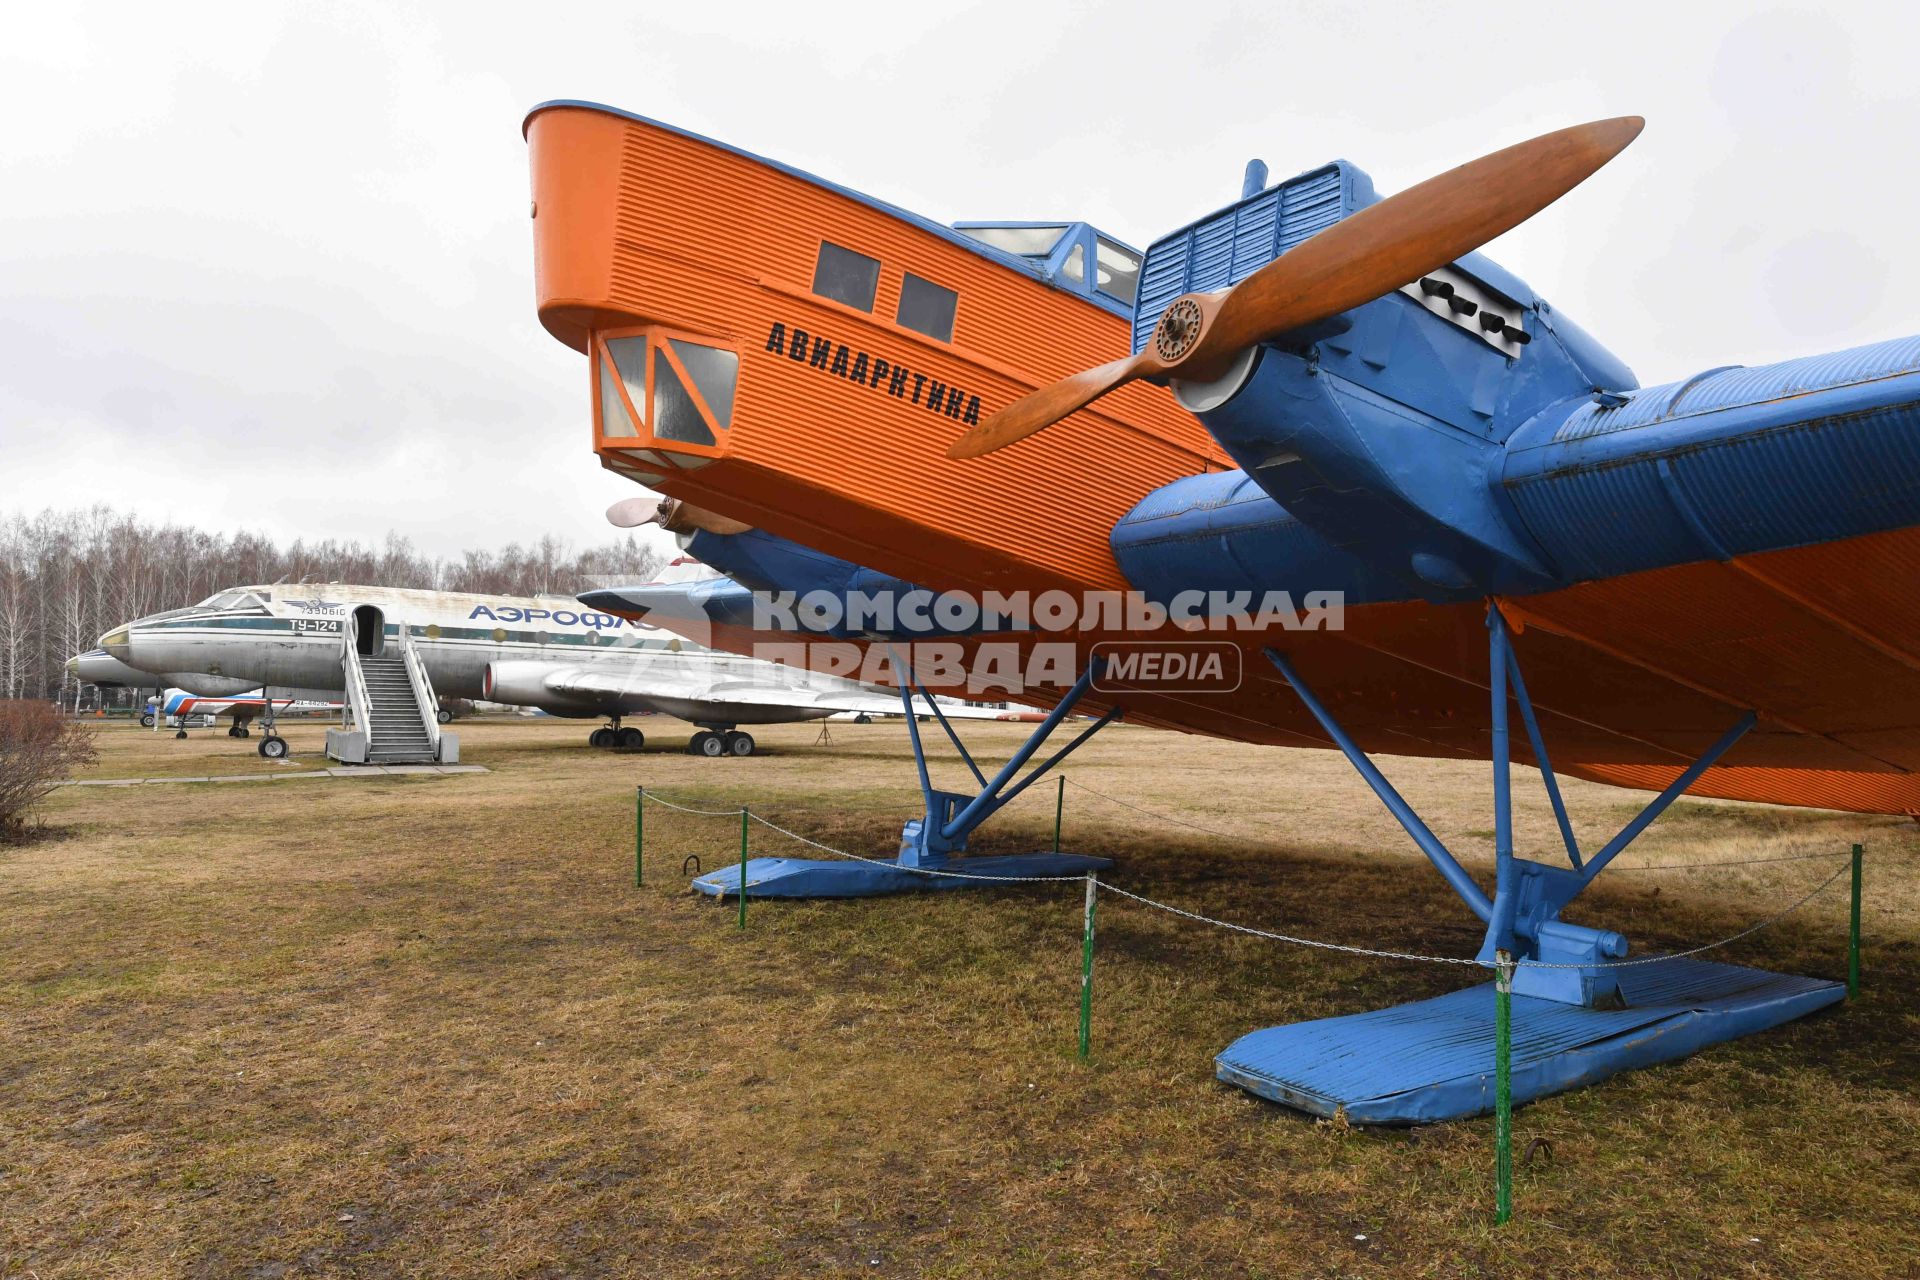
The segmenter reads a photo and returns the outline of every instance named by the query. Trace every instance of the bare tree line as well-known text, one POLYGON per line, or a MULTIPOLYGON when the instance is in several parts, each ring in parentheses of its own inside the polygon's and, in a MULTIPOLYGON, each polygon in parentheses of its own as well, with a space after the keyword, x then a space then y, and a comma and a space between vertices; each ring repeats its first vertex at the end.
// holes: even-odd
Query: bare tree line
POLYGON ((48 698, 78 706, 79 687, 64 669, 68 657, 92 648, 98 636, 120 622, 197 602, 224 588, 281 581, 331 581, 505 595, 573 594, 597 579, 647 580, 661 567, 661 556, 632 537, 580 552, 550 535, 531 545, 466 551, 456 560, 419 554, 407 539, 390 534, 378 549, 347 540, 297 541, 286 547, 256 533, 217 534, 191 527, 152 524, 133 514, 97 507, 0 518, 0 698, 48 698))

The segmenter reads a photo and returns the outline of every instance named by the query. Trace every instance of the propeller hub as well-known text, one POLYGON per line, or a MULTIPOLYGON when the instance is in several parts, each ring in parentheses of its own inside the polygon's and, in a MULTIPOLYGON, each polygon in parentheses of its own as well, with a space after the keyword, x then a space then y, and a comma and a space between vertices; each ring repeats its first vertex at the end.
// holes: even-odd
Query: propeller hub
POLYGON ((1155 332, 1154 345, 1156 355, 1166 364, 1175 363, 1188 353, 1198 340, 1203 326, 1203 312, 1197 301, 1189 296, 1183 296, 1170 305, 1163 314, 1155 332))

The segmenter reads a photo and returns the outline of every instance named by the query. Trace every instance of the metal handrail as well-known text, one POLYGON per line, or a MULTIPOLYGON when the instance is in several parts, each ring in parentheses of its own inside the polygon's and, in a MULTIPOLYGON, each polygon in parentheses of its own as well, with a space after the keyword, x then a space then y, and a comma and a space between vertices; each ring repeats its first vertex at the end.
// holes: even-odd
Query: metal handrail
POLYGON ((343 632, 342 661, 346 679, 346 699, 345 718, 350 719, 354 727, 366 735, 370 744, 372 735, 370 698, 359 659, 357 644, 359 621, 355 613, 349 612, 343 632))
POLYGON ((435 760, 440 758, 441 727, 437 717, 437 699, 421 658, 414 643, 410 628, 404 619, 396 619, 395 623, 399 645, 415 700, 417 712, 421 717, 435 760))

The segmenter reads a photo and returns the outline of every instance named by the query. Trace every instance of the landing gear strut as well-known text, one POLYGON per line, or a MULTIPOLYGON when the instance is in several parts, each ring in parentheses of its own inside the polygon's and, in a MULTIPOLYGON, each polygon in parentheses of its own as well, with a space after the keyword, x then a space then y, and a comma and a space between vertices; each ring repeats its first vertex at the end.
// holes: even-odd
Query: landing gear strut
MULTIPOLYGON (((258 744, 257 751, 262 758, 270 760, 284 759, 289 753, 289 744, 277 734, 277 723, 273 713, 273 701, 270 689, 262 688, 266 713, 262 721, 263 740, 258 744)), ((250 736, 245 726, 240 725, 240 737, 250 736)))
MULTIPOLYGON (((942 890, 1036 877, 1050 879, 1077 877, 1112 866, 1108 859, 1059 852, 959 857, 970 835, 984 822, 1122 713, 1114 705, 1019 779, 1015 779, 1090 689, 1096 668, 1090 664, 1014 755, 991 780, 985 775, 927 690, 896 660, 901 676, 900 693, 925 804, 921 816, 906 821, 894 860, 807 859, 788 856, 748 860, 744 871, 733 866, 694 879, 693 889, 717 897, 742 890, 761 897, 852 897, 906 890, 942 890), (978 784, 978 790, 962 793, 936 789, 932 784, 914 696, 917 690, 978 784), (929 876, 952 859, 966 870, 957 874, 929 876)), ((704 731, 694 737, 703 754, 720 754, 727 736, 704 731)))
POLYGON ((596 729, 589 735, 589 746, 599 749, 617 749, 631 751, 641 750, 645 743, 644 733, 640 729, 632 727, 621 727, 617 717, 608 725, 596 729))
POLYGON ((756 753, 757 744, 751 734, 731 730, 715 731, 703 729, 695 733, 690 740, 687 749, 689 754, 711 758, 717 758, 725 756, 748 757, 756 753))

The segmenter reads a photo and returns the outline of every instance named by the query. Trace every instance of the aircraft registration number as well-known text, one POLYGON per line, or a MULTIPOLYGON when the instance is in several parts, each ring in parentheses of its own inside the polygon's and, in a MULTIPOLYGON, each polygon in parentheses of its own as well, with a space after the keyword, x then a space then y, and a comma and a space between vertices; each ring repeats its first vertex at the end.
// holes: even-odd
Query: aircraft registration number
POLYGON ((342 619, 322 619, 296 618, 292 620, 293 631, 297 634, 309 633, 340 634, 342 629, 342 619))

